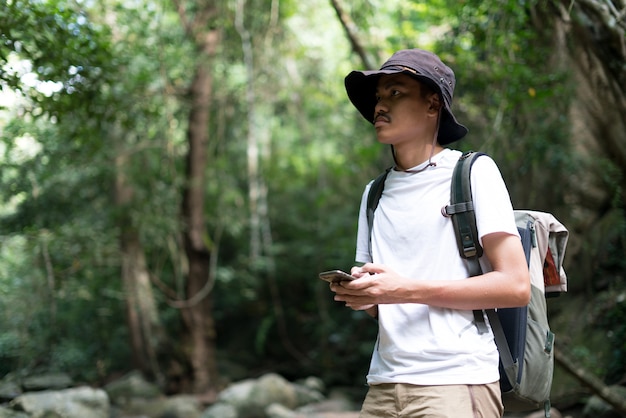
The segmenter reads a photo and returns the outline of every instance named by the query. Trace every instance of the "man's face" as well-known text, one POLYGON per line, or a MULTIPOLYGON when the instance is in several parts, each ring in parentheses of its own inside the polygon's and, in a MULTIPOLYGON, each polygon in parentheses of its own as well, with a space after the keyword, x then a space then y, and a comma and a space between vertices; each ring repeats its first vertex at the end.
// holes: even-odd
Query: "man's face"
POLYGON ((379 142, 386 144, 399 145, 406 142, 414 142, 426 140, 430 142, 434 133, 433 129, 436 119, 431 117, 433 113, 431 106, 434 95, 423 97, 421 90, 422 86, 420 82, 405 74, 395 74, 391 75, 382 75, 379 79, 376 92, 377 102, 375 107, 374 124, 379 142))

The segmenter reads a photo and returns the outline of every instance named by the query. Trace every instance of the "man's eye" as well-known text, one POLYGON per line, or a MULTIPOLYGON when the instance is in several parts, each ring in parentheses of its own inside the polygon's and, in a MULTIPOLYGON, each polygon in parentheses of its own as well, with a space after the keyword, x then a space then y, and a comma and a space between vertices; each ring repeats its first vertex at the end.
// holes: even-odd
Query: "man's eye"
POLYGON ((398 90, 393 90, 391 93, 392 96, 396 96, 400 94, 400 91, 398 90))

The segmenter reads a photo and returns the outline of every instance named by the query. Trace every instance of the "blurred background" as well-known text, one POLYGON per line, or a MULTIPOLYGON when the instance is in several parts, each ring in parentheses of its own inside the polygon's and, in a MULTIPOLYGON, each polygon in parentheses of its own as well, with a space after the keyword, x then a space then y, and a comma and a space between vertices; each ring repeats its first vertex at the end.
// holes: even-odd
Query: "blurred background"
POLYGON ((315 374, 329 386, 354 388, 360 397, 377 329, 374 320, 334 302, 327 285, 316 277, 319 271, 352 266, 358 207, 365 184, 392 163, 389 149, 378 144, 372 128, 347 101, 342 79, 353 69, 377 69, 396 49, 417 47, 434 51, 457 73, 454 113, 471 131, 455 148, 487 152, 498 162, 516 207, 550 211, 571 230, 564 266, 569 278, 569 292, 547 302, 559 350, 552 403, 574 404, 593 392, 580 382, 590 376, 603 385, 620 385, 626 381, 626 37, 626 1, 559 0, 329 0, 132 0, 4 0, 0 10, 0 375, 64 372, 95 387, 131 370, 139 370, 166 393, 202 393, 221 390, 230 382, 274 372, 292 380, 315 374), (565 358, 583 373, 577 377, 562 367, 565 358))

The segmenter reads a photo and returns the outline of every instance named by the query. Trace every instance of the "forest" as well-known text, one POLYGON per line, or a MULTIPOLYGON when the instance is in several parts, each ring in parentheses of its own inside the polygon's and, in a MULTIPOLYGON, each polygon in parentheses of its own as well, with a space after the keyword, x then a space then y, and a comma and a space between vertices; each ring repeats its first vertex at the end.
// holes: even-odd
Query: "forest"
MULTIPOLYGON (((377 330, 374 320, 337 303, 317 272, 353 266, 358 208, 365 185, 393 162, 388 148, 377 143, 374 131, 347 99, 343 79, 352 69, 376 69, 397 49, 420 48, 436 52, 457 74, 453 111, 470 132, 455 148, 489 153, 499 165, 516 207, 552 212, 570 231, 564 267, 569 281, 568 292, 548 301, 559 353, 604 385, 626 384, 626 0, 98 0, 2 0, 0 8, 0 376, 60 370, 96 387, 129 370, 139 370, 167 393, 203 393, 222 389, 230 382, 274 371, 291 380, 316 375, 329 386, 362 388, 377 330)), ((574 403, 584 385, 560 361, 553 389, 555 399, 574 403)))

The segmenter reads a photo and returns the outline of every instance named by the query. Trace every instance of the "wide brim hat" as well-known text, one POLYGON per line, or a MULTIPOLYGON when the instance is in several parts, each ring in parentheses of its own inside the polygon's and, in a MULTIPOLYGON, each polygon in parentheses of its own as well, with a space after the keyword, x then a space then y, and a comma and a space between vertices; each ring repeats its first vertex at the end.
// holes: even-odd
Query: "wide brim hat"
POLYGON ((415 78, 431 86, 442 97, 443 105, 437 139, 439 144, 446 145, 463 138, 469 130, 457 121, 451 109, 453 94, 456 82, 454 72, 440 60, 438 56, 431 52, 419 49, 410 49, 396 52, 379 70, 363 71, 353 71, 345 77, 345 86, 349 99, 366 120, 373 124, 376 101, 376 91, 378 80, 381 75, 403 73, 415 78))

